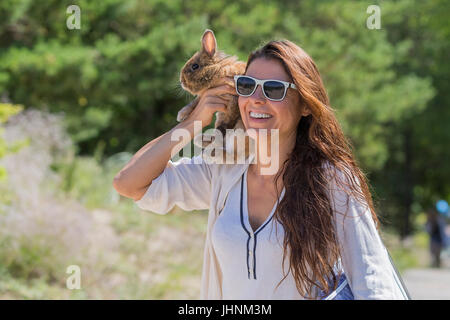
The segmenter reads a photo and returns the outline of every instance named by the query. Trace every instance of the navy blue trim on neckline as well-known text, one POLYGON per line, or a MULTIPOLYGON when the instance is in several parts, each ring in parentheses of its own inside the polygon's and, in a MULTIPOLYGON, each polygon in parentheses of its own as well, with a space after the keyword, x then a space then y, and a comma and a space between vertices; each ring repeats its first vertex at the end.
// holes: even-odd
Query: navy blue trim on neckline
MULTIPOLYGON (((273 218, 272 211, 270 218, 261 226, 254 233, 252 229, 251 232, 247 229, 244 222, 243 213, 243 189, 244 185, 245 171, 242 176, 241 183, 240 206, 240 219, 242 227, 248 235, 247 246, 246 244, 247 266, 248 278, 250 279, 249 256, 249 243, 251 238, 251 234, 253 234, 254 238, 253 251, 252 249, 253 255, 253 279, 257 280, 256 279, 256 255, 257 235, 258 233, 265 228, 265 227, 273 218)), ((249 218, 248 218, 248 222, 250 223, 249 218)), ((247 208, 247 214, 248 212, 248 206, 247 208)), ((250 227, 251 229, 251 224, 250 227)))
POLYGON ((247 267, 248 277, 250 280, 249 261, 249 250, 248 250, 250 238, 250 233, 245 226, 243 219, 243 203, 242 199, 243 187, 243 179, 242 177, 241 184, 241 189, 240 208, 240 218, 241 224, 246 233, 247 233, 248 237, 246 248, 247 262, 247 267))

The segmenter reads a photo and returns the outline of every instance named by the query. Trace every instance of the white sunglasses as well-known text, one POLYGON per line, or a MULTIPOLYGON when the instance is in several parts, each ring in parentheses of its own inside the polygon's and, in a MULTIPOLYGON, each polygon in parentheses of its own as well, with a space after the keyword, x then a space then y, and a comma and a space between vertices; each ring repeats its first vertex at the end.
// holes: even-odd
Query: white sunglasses
POLYGON ((261 85, 264 96, 268 99, 272 101, 282 101, 286 94, 288 88, 296 89, 297 87, 292 83, 279 80, 271 79, 262 80, 256 79, 252 77, 244 75, 234 75, 235 85, 236 91, 238 95, 245 97, 251 96, 255 92, 258 85, 261 85))

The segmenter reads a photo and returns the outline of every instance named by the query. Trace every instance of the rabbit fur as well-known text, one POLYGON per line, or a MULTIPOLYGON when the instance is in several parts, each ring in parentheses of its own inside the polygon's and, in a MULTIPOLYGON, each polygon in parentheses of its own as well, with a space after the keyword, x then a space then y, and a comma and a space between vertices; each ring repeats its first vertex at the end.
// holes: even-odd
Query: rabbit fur
MULTIPOLYGON (((217 43, 214 34, 211 30, 206 29, 201 40, 202 45, 201 49, 190 58, 183 67, 180 73, 180 79, 181 87, 186 91, 196 96, 194 100, 180 110, 177 116, 177 121, 182 122, 188 117, 197 105, 201 95, 208 89, 219 86, 224 84, 228 84, 234 87, 234 81, 230 79, 235 75, 245 74, 246 63, 239 61, 237 57, 228 55, 217 49, 217 43)), ((205 135, 197 135, 194 139, 194 144, 203 148, 216 148, 211 152, 212 158, 207 153, 203 153, 203 157, 207 157, 210 161, 214 161, 225 158, 218 158, 215 154, 215 150, 221 151, 223 157, 228 153, 232 154, 235 160, 240 153, 247 157, 249 153, 249 143, 240 114, 237 95, 226 94, 222 96, 227 99, 226 108, 227 112, 216 112, 216 119, 214 127, 222 133, 223 140, 214 138, 212 142, 205 141, 201 138, 205 135), (245 150, 236 150, 239 148, 234 148, 234 141, 230 140, 231 135, 227 135, 226 129, 242 129, 242 131, 234 131, 235 134, 244 134, 245 138, 245 150)))

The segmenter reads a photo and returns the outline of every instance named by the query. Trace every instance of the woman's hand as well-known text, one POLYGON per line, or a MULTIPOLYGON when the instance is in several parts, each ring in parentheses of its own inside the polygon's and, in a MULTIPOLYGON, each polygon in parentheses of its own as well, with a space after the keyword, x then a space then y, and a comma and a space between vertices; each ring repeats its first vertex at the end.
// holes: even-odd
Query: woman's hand
POLYGON ((220 86, 208 89, 201 95, 197 98, 198 102, 196 106, 186 120, 191 121, 202 121, 202 127, 208 126, 211 122, 213 118, 215 112, 227 112, 227 105, 230 100, 230 95, 236 95, 235 89, 231 85, 225 84, 220 86))

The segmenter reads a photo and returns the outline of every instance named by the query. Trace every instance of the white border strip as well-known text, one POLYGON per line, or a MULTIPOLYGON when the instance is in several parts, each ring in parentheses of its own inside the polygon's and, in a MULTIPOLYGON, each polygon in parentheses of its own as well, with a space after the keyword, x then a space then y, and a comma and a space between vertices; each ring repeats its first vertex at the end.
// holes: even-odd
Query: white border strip
POLYGON ((347 279, 345 279, 339 286, 339 287, 324 299, 322 300, 331 300, 336 296, 344 289, 348 282, 347 283, 347 279))

